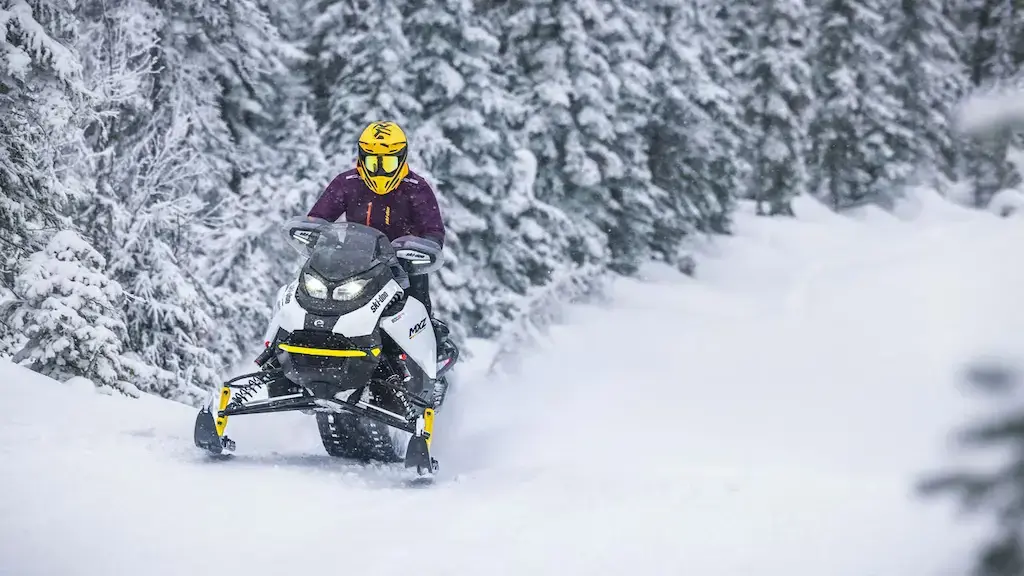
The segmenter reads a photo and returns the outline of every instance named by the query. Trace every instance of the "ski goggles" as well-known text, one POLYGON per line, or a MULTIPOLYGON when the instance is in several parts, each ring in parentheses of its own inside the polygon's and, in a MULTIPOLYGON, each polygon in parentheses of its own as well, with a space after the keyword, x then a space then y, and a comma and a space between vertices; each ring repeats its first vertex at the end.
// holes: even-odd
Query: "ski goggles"
POLYGON ((359 154, 359 160, 365 172, 370 176, 390 176, 395 174, 399 170, 406 160, 407 149, 403 149, 398 152, 391 154, 374 154, 366 152, 360 149, 359 154))

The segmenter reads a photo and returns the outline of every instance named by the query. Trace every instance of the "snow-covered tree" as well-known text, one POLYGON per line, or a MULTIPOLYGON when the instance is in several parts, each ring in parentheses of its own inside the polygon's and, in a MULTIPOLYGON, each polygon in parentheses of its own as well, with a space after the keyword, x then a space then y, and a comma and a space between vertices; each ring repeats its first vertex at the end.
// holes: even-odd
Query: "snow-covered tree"
POLYGON ((97 0, 80 4, 84 29, 80 46, 89 84, 96 95, 99 118, 89 126, 88 137, 92 167, 91 193, 80 201, 78 221, 84 233, 107 260, 108 274, 125 288, 124 315, 127 332, 125 360, 136 373, 136 384, 142 390, 185 401, 196 401, 202 389, 218 382, 221 363, 210 349, 216 322, 211 314, 215 307, 211 289, 193 267, 204 255, 208 206, 229 183, 232 172, 216 142, 230 144, 216 105, 217 88, 199 65, 204 59, 183 49, 188 36, 197 30, 170 17, 189 13, 183 5, 174 14, 143 0, 114 5, 97 0))
POLYGON ((648 131, 651 169, 654 184, 666 191, 666 204, 659 209, 655 224, 654 250, 670 261, 683 264, 679 252, 672 249, 680 236, 697 231, 727 232, 732 200, 742 189, 746 168, 741 151, 745 134, 740 121, 736 95, 736 81, 724 57, 729 51, 722 22, 715 18, 715 2, 704 1, 683 5, 665 1, 657 10, 659 33, 650 47, 656 80, 655 109, 648 131))
MULTIPOLYGON (((987 91, 1012 85, 1020 79, 1024 53, 1021 39, 1024 35, 1024 7, 1013 0, 971 0, 959 5, 958 24, 964 35, 961 46, 961 58, 967 65, 972 87, 977 90, 987 91)), ((975 205, 984 207, 993 195, 1000 190, 1014 187, 1020 183, 1022 176, 1006 156, 1011 145, 1024 145, 1024 135, 1014 134, 1007 128, 968 142, 963 153, 961 172, 965 178, 973 184, 975 205)))
POLYGON ((492 270, 480 269, 502 247, 493 222, 511 184, 510 162, 514 144, 510 124, 518 113, 518 106, 512 98, 499 74, 498 41, 474 12, 470 0, 416 0, 409 3, 404 30, 410 44, 409 71, 421 108, 417 117, 410 120, 409 129, 419 170, 430 175, 446 221, 448 263, 439 274, 434 294, 435 306, 471 334, 489 334, 504 320, 497 309, 479 306, 477 296, 508 290, 500 286, 492 270))
POLYGON ((317 102, 316 114, 325 153, 332 167, 349 167, 354 165, 356 138, 370 121, 389 120, 405 125, 419 114, 419 102, 412 91, 413 79, 409 68, 410 46, 402 28, 403 16, 407 11, 404 0, 310 0, 312 6, 308 13, 316 15, 310 27, 311 41, 308 48, 312 58, 309 72, 317 102))
POLYGON ((55 234, 43 250, 35 253, 23 262, 15 283, 15 290, 25 301, 13 316, 12 325, 29 339, 27 344, 14 356, 14 360, 25 364, 36 371, 59 380, 79 376, 130 395, 137 395, 137 390, 131 382, 132 373, 122 361, 122 344, 125 328, 119 301, 123 297, 120 285, 105 274, 105 259, 74 231, 65 230, 55 234))
POLYGON ((886 2, 882 0, 831 0, 820 8, 819 39, 814 51, 813 81, 815 92, 815 112, 810 128, 813 157, 811 168, 811 190, 837 209, 889 193, 908 175, 909 170, 896 162, 895 144, 902 148, 915 139, 899 122, 893 62, 884 34, 886 2))
MULTIPOLYGON (((611 208, 616 224, 609 230, 610 266, 614 272, 630 274, 636 271, 638 264, 650 256, 652 250, 670 251, 682 242, 682 236, 655 239, 656 225, 670 201, 668 191, 652 184, 649 143, 645 136, 654 112, 655 98, 652 92, 654 80, 644 42, 655 30, 655 20, 625 0, 612 0, 604 9, 604 20, 595 24, 594 36, 609 49, 607 57, 611 72, 617 80, 614 114, 611 118, 612 137, 617 158, 607 158, 603 169, 605 185, 609 188, 613 202, 611 208)), ((585 114, 578 117, 586 123, 585 114)))
POLYGON ((63 172, 65 151, 81 137, 76 111, 82 102, 81 70, 77 55, 71 47, 75 37, 75 24, 70 3, 62 0, 9 0, 0 4, 0 355, 10 354, 21 336, 10 328, 7 317, 17 306, 18 299, 13 290, 15 276, 22 260, 43 247, 47 236, 70 225, 64 211, 65 203, 77 194, 77 187, 63 172))
POLYGON ((755 45, 754 50, 736 63, 738 77, 744 85, 742 100, 744 119, 752 131, 750 150, 752 196, 756 199, 759 213, 783 215, 792 213, 790 202, 793 197, 807 191, 808 173, 805 160, 808 149, 808 110, 812 103, 811 76, 808 56, 810 25, 807 7, 802 0, 765 0, 754 10, 739 13, 754 18, 749 22, 737 22, 733 25, 748 26, 755 45))
POLYGON ((528 107, 521 133, 538 162, 537 193, 540 200, 555 204, 576 217, 584 217, 585 241, 577 244, 574 258, 581 262, 609 261, 616 269, 627 272, 649 244, 656 189, 650 185, 643 132, 649 113, 649 71, 644 68, 637 19, 625 3, 606 1, 564 0, 555 1, 521 0, 502 7, 502 20, 506 22, 504 41, 515 94, 528 107))
POLYGON ((900 164, 918 169, 924 178, 953 180, 957 157, 952 121, 954 107, 964 93, 966 81, 966 68, 960 61, 957 48, 961 34, 945 9, 948 3, 943 0, 905 0, 888 4, 887 30, 889 49, 894 56, 893 72, 898 80, 894 86, 898 104, 896 108, 906 137, 890 144, 900 164))
POLYGON ((286 219, 306 212, 329 178, 311 112, 312 97, 301 70, 307 58, 301 48, 283 37, 266 4, 248 0, 236 0, 222 4, 221 13, 206 11, 197 22, 210 44, 201 51, 212 56, 209 68, 220 94, 220 119, 231 136, 219 152, 233 172, 227 187, 213 191, 216 199, 211 212, 212 233, 206 238, 205 258, 198 259, 197 271, 215 287, 216 305, 213 312, 219 324, 232 326, 232 330, 219 330, 214 345, 226 361, 233 361, 256 347, 270 317, 273 295, 292 272, 295 255, 286 245, 279 227, 286 219))

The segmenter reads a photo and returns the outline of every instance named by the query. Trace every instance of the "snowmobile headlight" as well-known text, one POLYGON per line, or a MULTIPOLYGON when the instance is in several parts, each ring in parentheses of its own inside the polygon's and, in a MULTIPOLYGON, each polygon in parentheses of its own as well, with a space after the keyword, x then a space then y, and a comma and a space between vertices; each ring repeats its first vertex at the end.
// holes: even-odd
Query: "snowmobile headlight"
POLYGON ((334 289, 332 296, 334 300, 351 300, 358 296, 363 290, 370 280, 364 279, 354 279, 341 284, 334 289))
POLYGON ((326 299, 328 292, 326 285, 319 278, 307 273, 303 275, 304 289, 312 297, 319 299, 326 299))

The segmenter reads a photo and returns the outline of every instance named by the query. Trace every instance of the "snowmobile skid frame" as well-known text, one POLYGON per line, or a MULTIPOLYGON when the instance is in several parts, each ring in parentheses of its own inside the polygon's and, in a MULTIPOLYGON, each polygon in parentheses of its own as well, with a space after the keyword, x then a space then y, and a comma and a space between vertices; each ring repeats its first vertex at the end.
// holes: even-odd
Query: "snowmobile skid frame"
POLYGON ((416 468, 418 474, 437 472, 438 464, 431 456, 430 449, 435 411, 430 403, 407 391, 400 385, 388 382, 379 383, 396 391, 406 404, 408 414, 404 416, 369 403, 362 400, 361 389, 352 390, 346 400, 321 398, 300 387, 300 392, 261 400, 248 401, 243 392, 266 384, 267 380, 283 375, 278 371, 261 371, 235 377, 223 383, 219 395, 201 408, 195 422, 194 437, 195 445, 213 455, 219 455, 236 450, 236 443, 224 434, 228 417, 233 416, 293 411, 348 413, 373 420, 390 427, 407 432, 411 435, 403 462, 407 468, 416 468), (245 379, 260 379, 258 383, 234 384, 245 379), (418 406, 423 413, 414 415, 412 405, 418 406), (232 390, 239 390, 244 394, 236 394, 232 390), (213 405, 218 408, 214 414, 213 405))

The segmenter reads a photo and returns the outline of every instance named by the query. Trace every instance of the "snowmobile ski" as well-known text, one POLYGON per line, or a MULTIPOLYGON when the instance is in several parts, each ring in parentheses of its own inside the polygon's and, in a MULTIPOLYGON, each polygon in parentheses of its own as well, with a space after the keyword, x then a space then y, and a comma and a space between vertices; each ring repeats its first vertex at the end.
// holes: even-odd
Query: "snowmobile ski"
POLYGON ((194 441, 196 446, 216 455, 220 455, 225 451, 232 452, 235 448, 235 443, 224 435, 228 418, 223 412, 228 405, 232 395, 230 388, 226 385, 222 387, 219 395, 211 399, 210 405, 203 407, 197 416, 194 429, 194 441), (213 413, 210 406, 216 404, 218 408, 217 415, 213 413))
POLYGON ((424 409, 423 415, 417 418, 416 430, 409 441, 405 458, 405 468, 416 468, 418 474, 435 473, 439 468, 437 460, 431 457, 430 448, 432 438, 434 415, 434 409, 424 409))

